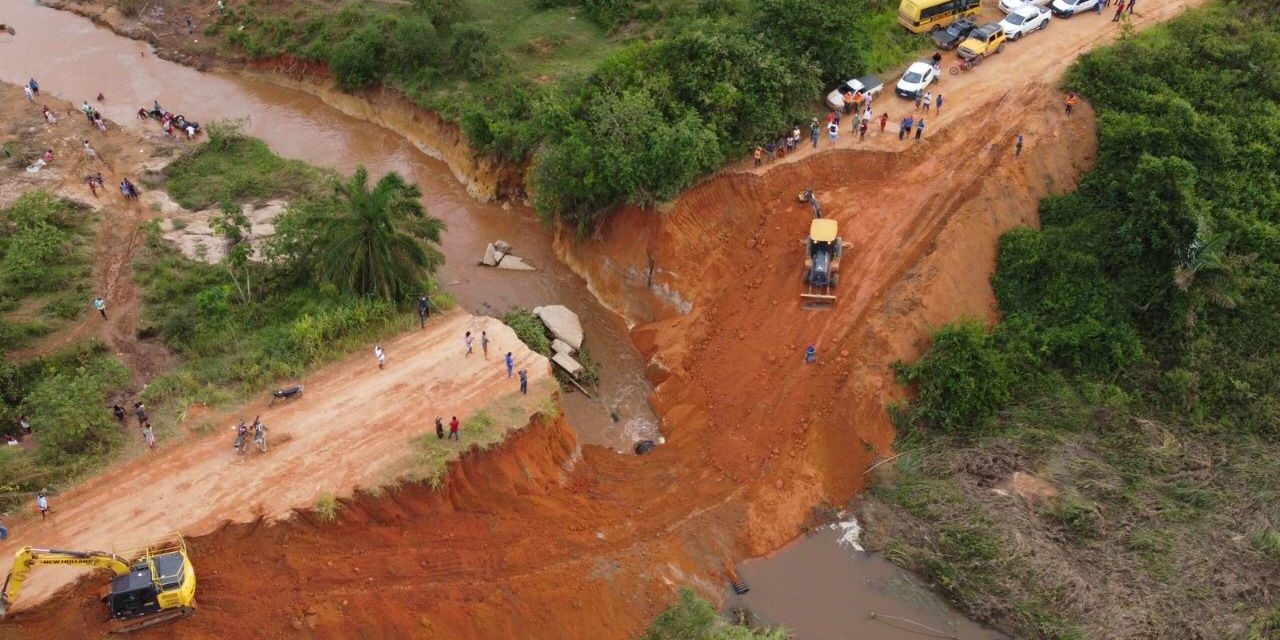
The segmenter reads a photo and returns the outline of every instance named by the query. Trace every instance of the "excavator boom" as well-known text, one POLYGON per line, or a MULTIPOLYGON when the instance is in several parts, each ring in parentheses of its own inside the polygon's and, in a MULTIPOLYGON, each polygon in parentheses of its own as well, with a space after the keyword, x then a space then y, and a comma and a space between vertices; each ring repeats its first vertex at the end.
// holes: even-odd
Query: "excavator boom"
POLYGON ((3 588, 0 592, 0 617, 4 616, 18 595, 32 567, 39 565, 44 566, 60 565, 67 566, 82 566, 111 569, 116 575, 127 575, 130 571, 130 567, 125 561, 112 553, 93 551, 88 552, 24 547, 16 553, 13 567, 5 579, 3 588))

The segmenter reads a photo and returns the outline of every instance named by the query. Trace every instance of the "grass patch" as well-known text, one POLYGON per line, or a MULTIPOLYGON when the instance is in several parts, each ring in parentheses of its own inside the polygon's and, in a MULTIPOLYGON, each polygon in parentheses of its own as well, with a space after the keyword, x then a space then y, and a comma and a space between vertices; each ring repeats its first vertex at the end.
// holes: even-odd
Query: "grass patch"
POLYGON ((260 140, 239 134, 241 122, 213 122, 207 127, 208 141, 185 153, 166 167, 164 187, 177 203, 190 210, 206 209, 227 202, 241 204, 275 198, 289 199, 318 194, 326 190, 326 179, 330 174, 300 161, 284 159, 275 154, 260 140))
POLYGON ((688 588, 681 588, 678 592, 676 601, 665 609, 641 636, 639 640, 786 640, 792 636, 785 630, 780 628, 750 628, 734 624, 722 618, 713 605, 688 588))
POLYGON ((498 399, 461 421, 458 441, 448 439, 450 415, 442 415, 445 437, 440 439, 434 431, 425 432, 413 440, 413 460, 409 478, 416 482, 424 482, 435 489, 441 489, 449 463, 459 458, 466 451, 473 448, 487 450, 505 441, 510 433, 527 425, 529 418, 521 407, 525 396, 518 394, 509 394, 498 399))
POLYGON ((315 507, 315 511, 320 519, 326 522, 330 522, 336 519, 338 513, 341 508, 341 504, 333 494, 329 493, 323 493, 317 499, 315 507))

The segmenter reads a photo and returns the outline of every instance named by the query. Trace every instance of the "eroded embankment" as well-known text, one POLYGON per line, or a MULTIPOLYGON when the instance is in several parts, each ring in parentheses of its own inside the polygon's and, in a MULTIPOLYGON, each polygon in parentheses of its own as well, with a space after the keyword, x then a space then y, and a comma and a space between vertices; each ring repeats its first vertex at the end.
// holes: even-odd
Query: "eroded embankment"
MULTIPOLYGON (((862 488, 865 463, 890 449, 893 435, 884 404, 899 394, 887 364, 920 352, 930 328, 961 315, 993 315, 988 276, 994 263, 996 237, 1011 225, 1034 223, 1036 201, 1047 193, 1071 188, 1094 154, 1093 123, 1087 112, 1065 120, 1046 86, 1034 86, 992 98, 962 130, 941 133, 902 153, 831 152, 757 176, 729 174, 710 179, 683 196, 662 216, 627 210, 576 254, 576 263, 606 265, 588 273, 599 292, 624 309, 628 299, 649 304, 653 321, 635 328, 636 342, 656 359, 654 405, 663 417, 668 444, 643 457, 619 457, 589 446, 571 471, 563 471, 565 427, 562 423, 529 430, 501 449, 478 455, 455 472, 441 498, 417 487, 360 500, 332 526, 302 518, 278 527, 231 527, 193 542, 202 581, 199 614, 179 623, 185 637, 287 637, 309 628, 318 637, 395 638, 432 635, 455 638, 620 638, 633 636, 667 601, 674 585, 694 585, 714 594, 732 562, 776 549, 798 533, 816 504, 842 503, 862 488), (811 214, 795 195, 811 187, 853 246, 844 260, 840 300, 827 311, 810 311, 799 306, 801 250, 811 214), (684 314, 649 294, 655 281, 690 303, 684 314), (1013 160, 1012 142, 1017 131, 1035 131, 1021 159, 1013 160), (811 341, 819 346, 819 363, 804 366, 800 351, 811 341), (640 280, 619 275, 652 264, 654 277, 640 280)), ((67 638, 92 628, 91 583, 81 583, 76 591, 25 614, 18 632, 67 638)))

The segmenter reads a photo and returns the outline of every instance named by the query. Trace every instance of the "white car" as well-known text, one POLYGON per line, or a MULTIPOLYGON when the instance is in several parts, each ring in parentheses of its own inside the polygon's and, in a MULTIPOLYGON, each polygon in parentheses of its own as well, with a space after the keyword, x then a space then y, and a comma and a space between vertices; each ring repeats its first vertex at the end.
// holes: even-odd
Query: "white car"
POLYGON ((1050 0, 999 0, 998 7, 1003 13, 1007 14, 1023 4, 1031 4, 1042 7, 1048 7, 1050 4, 1050 0))
POLYGON ((1015 8, 999 23, 1010 41, 1017 40, 1027 34, 1047 27, 1051 18, 1050 10, 1028 4, 1015 8))
POLYGON ((1052 13, 1057 16, 1066 18, 1085 11, 1096 10, 1097 5, 1103 0, 1054 0, 1050 6, 1052 13))
POLYGON ((827 105, 833 110, 843 110, 843 96, 848 93, 856 92, 861 93, 865 96, 877 96, 883 88, 883 83, 875 76, 868 75, 861 78, 848 80, 829 93, 826 98, 827 105))
POLYGON ((895 94, 905 98, 914 98, 925 90, 929 85, 938 80, 937 74, 934 67, 926 62, 920 61, 911 64, 896 85, 895 94))

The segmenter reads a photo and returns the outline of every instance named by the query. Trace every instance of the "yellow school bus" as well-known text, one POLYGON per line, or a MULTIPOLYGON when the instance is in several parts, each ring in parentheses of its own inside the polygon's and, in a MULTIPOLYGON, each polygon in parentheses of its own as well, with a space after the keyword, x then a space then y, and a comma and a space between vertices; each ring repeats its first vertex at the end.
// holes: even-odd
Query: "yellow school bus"
POLYGON ((981 0, 901 0, 898 19, 901 24, 913 33, 923 33, 939 27, 946 27, 959 18, 978 14, 981 9, 981 0))

